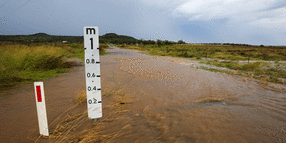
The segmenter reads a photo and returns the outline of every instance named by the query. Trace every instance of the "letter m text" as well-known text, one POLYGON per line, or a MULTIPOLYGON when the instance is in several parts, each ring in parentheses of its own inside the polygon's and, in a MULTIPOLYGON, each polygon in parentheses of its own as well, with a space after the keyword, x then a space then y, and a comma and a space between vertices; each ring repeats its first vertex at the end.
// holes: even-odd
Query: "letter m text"
POLYGON ((86 28, 86 34, 88 34, 90 33, 91 35, 93 31, 93 34, 95 34, 95 29, 93 28, 86 28), (89 33, 87 32, 89 31, 89 33))

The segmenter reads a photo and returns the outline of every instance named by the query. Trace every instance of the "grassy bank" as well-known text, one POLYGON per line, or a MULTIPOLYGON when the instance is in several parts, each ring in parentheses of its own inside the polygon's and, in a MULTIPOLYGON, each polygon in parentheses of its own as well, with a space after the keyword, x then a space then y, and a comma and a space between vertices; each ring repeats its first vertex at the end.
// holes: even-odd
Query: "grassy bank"
MULTIPOLYGON (((83 44, 79 44, 47 43, 37 43, 23 44, 8 42, 1 42, 0 45, 0 89, 14 86, 20 83, 24 83, 29 82, 46 79, 60 74, 71 70, 71 63, 65 62, 65 58, 78 58, 84 61, 84 48, 83 44)), ((104 48, 108 48, 108 46, 102 43, 100 46, 101 55, 105 55, 104 48)))
POLYGON ((170 46, 166 45, 164 46, 150 45, 137 45, 139 46, 131 45, 117 45, 118 47, 130 49, 137 49, 143 51, 147 51, 151 54, 156 55, 166 56, 179 57, 193 58, 192 57, 199 59, 204 57, 205 58, 221 59, 228 60, 266 60, 279 61, 283 60, 286 61, 286 47, 276 47, 268 46, 270 47, 262 46, 242 46, 222 45, 200 44, 184 44, 180 45, 174 45, 170 46))
MULTIPOLYGON (((286 63, 282 63, 277 61, 272 63, 270 62, 266 62, 262 61, 260 62, 244 63, 240 63, 236 61, 225 61, 219 62, 216 60, 212 60, 214 61, 201 62, 210 65, 214 65, 218 67, 224 67, 230 69, 236 70, 237 72, 231 74, 241 75, 254 78, 259 80, 264 81, 276 83, 285 84, 285 83, 286 82, 281 79, 286 79, 286 70, 285 72, 286 67, 286 63)), ((216 69, 212 69, 213 71, 217 71, 216 69)), ((206 69, 209 70, 211 69, 206 69)))
MULTIPOLYGON (((250 76, 254 78, 265 81, 284 84, 283 78, 286 78, 286 47, 247 46, 218 45, 202 44, 184 44, 182 45, 163 46, 151 45, 137 45, 139 46, 131 45, 116 45, 121 48, 134 49, 144 51, 152 55, 156 55, 189 58, 194 60, 198 60, 202 63, 219 67, 223 67, 235 70, 241 75, 250 76), (252 61, 258 61, 256 62, 250 62, 252 61)), ((222 72, 222 70, 215 69, 203 68, 209 70, 222 72)), ((230 73, 228 70, 226 73, 230 73)))

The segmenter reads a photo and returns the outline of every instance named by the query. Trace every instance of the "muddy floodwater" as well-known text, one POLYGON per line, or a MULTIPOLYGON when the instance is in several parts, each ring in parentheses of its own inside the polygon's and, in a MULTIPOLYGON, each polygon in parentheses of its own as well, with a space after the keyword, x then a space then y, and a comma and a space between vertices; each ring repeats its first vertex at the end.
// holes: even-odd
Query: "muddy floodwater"
POLYGON ((112 140, 115 142, 132 141, 141 142, 242 142, 286 142, 286 92, 282 90, 272 89, 268 87, 246 79, 242 77, 205 71, 181 64, 181 59, 157 56, 152 56, 141 54, 138 51, 126 50, 114 47, 108 50, 109 55, 105 56, 101 60, 101 70, 103 87, 111 89, 115 87, 120 87, 124 93, 134 95, 134 101, 130 107, 131 111, 126 117, 125 121, 133 126, 125 130, 137 131, 133 135, 119 138, 112 140))
MULTIPOLYGON (((78 136, 78 141, 84 142, 141 143, 158 142, 169 143, 216 142, 221 143, 240 142, 286 142, 286 91, 278 88, 273 88, 267 85, 261 85, 250 79, 243 77, 211 72, 195 68, 191 65, 197 61, 186 61, 186 59, 158 56, 145 55, 138 51, 121 49, 114 47, 106 51, 110 54, 100 57, 100 62, 103 116, 95 123, 86 117, 86 103, 78 106, 75 102, 75 96, 81 91, 85 91, 85 79, 84 66, 80 66, 70 73, 44 81, 49 128, 52 134, 62 119, 61 116, 72 116, 85 111, 83 124, 77 124, 78 129, 70 132, 76 134, 84 130, 94 129, 86 135, 78 136), (69 111, 62 115, 65 110, 69 111)), ((1 95, 0 106, 0 142, 53 142, 57 141, 44 138, 37 140, 39 136, 34 90, 32 84, 14 91, 7 96, 1 95)), ((68 142, 73 140, 64 140, 68 142)))

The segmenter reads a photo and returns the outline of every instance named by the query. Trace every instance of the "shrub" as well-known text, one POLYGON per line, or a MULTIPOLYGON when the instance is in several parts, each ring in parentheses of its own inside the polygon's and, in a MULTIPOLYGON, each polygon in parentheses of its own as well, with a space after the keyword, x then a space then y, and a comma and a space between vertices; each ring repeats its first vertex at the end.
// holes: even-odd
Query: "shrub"
POLYGON ((166 49, 166 53, 169 53, 171 50, 167 45, 166 49))
POLYGON ((261 63, 259 62, 254 62, 256 63, 252 63, 246 64, 241 67, 243 69, 241 70, 250 71, 254 71, 260 68, 261 63))
POLYGON ((67 68, 71 66, 67 63, 66 63, 63 61, 64 55, 57 56, 53 55, 38 55, 38 56, 30 54, 27 54, 21 61, 20 69, 23 70, 29 70, 33 71, 38 70, 46 70, 60 68, 67 68))
POLYGON ((279 79, 276 77, 270 77, 266 79, 268 82, 271 82, 283 84, 283 82, 279 79))

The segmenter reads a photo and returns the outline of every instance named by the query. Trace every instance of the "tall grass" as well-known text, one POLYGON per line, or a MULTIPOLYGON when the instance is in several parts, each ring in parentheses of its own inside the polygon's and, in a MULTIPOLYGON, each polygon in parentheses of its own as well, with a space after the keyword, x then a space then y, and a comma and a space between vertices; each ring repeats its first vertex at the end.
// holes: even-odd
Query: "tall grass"
MULTIPOLYGON (((8 42, 0 42, 0 89, 2 88, 14 86, 21 82, 29 82, 39 80, 41 80, 55 76, 61 73, 69 71, 72 63, 65 62, 65 58, 78 58, 84 61, 84 48, 83 44, 75 43, 70 44, 56 43, 35 43, 23 44, 8 42)), ((105 44, 100 44, 100 54, 103 55, 105 54, 104 49, 109 47, 105 44)))
POLYGON ((106 44, 99 44, 99 49, 100 55, 106 55, 107 53, 106 54, 105 49, 109 49, 109 46, 106 44))
POLYGON ((2 43, 0 47, 0 88, 14 86, 19 82, 28 81, 33 81, 48 78, 55 75, 67 71, 64 69, 70 67, 69 63, 64 62, 64 59, 69 52, 65 49, 60 47, 56 47, 48 45, 30 46, 25 45, 21 44, 4 44, 2 43))

